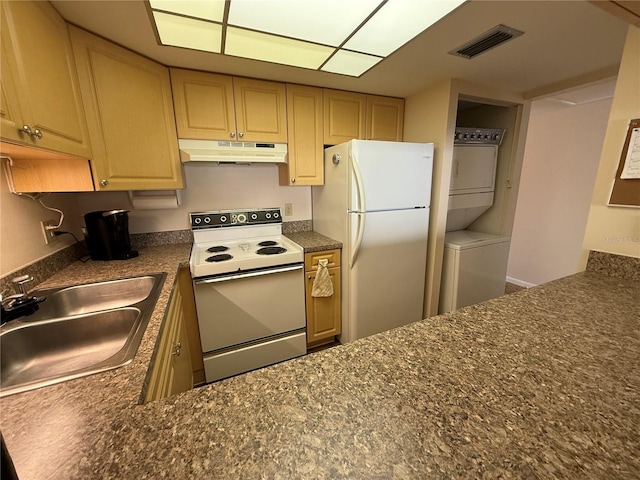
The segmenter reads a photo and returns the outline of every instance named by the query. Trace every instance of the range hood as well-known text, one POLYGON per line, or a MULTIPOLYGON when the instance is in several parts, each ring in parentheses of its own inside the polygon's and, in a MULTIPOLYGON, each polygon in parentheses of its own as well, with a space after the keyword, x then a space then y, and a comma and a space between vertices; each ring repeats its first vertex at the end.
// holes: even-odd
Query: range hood
POLYGON ((198 162, 231 163, 241 164, 262 163, 287 164, 287 144, 247 142, 237 142, 208 140, 178 139, 181 161, 184 162, 198 162))

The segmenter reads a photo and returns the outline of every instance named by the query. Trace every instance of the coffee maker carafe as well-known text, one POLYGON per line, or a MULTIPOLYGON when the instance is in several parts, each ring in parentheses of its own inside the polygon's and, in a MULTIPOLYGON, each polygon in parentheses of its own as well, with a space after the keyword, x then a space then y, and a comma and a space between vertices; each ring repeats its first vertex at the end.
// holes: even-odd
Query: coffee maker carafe
POLYGON ((110 210, 108 211, 97 211, 88 213, 84 215, 86 230, 85 240, 92 260, 124 260, 137 257, 139 252, 131 249, 128 225, 128 214, 126 210, 110 210))

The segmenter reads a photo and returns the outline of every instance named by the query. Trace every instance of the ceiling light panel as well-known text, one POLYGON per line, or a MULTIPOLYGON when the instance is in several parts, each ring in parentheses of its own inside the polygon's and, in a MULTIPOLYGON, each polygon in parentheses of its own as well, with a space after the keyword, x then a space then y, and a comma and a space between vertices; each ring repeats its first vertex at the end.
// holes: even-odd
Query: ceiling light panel
POLYGON ((336 53, 321 69, 323 71, 358 77, 382 60, 382 58, 344 50, 338 50, 336 53))
POLYGON ((227 24, 336 47, 342 44, 346 39, 380 4, 382 0, 278 0, 274 1, 262 0, 231 0, 227 24))
POLYGON ((212 0, 204 1, 182 0, 149 0, 150 6, 154 9, 161 10, 174 13, 203 19, 222 23, 224 14, 225 0, 212 0))
POLYGON ((465 0, 390 0, 343 46, 348 49, 382 56, 387 56, 416 36, 463 3, 465 0))
POLYGON ((153 13, 161 43, 170 46, 174 46, 217 53, 221 53, 222 25, 155 11, 153 13))
POLYGON ((334 50, 333 48, 272 35, 233 27, 227 27, 225 46, 225 54, 241 57, 294 66, 312 69, 318 69, 334 50))

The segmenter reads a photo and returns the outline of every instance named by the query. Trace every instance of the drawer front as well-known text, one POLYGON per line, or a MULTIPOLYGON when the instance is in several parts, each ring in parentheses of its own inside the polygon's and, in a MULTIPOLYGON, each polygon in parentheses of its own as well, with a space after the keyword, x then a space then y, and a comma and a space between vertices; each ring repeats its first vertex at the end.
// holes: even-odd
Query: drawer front
POLYGON ((333 249, 335 250, 330 250, 315 252, 305 253, 305 271, 310 271, 317 270, 319 261, 322 259, 327 259, 328 261, 327 268, 331 268, 335 267, 340 266, 341 249, 333 249))
POLYGON ((306 333, 302 331, 282 338, 247 346, 243 348, 227 351, 220 353, 208 354, 204 356, 204 364, 206 380, 208 383, 283 361, 306 354, 306 333))

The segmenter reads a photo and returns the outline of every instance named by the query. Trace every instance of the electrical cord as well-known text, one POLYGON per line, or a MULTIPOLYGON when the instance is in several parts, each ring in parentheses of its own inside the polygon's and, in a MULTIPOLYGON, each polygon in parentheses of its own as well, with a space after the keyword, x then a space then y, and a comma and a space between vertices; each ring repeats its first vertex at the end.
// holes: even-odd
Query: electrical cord
POLYGON ((38 200, 41 205, 46 209, 56 212, 60 214, 60 219, 57 225, 53 226, 49 225, 45 227, 48 230, 54 230, 58 229, 62 225, 64 218, 64 212, 61 210, 45 205, 42 200, 42 197, 39 197, 38 200))
POLYGON ((55 236, 60 236, 66 234, 70 235, 75 239, 76 243, 80 243, 80 241, 72 232, 56 230, 56 231, 53 232, 55 236))

